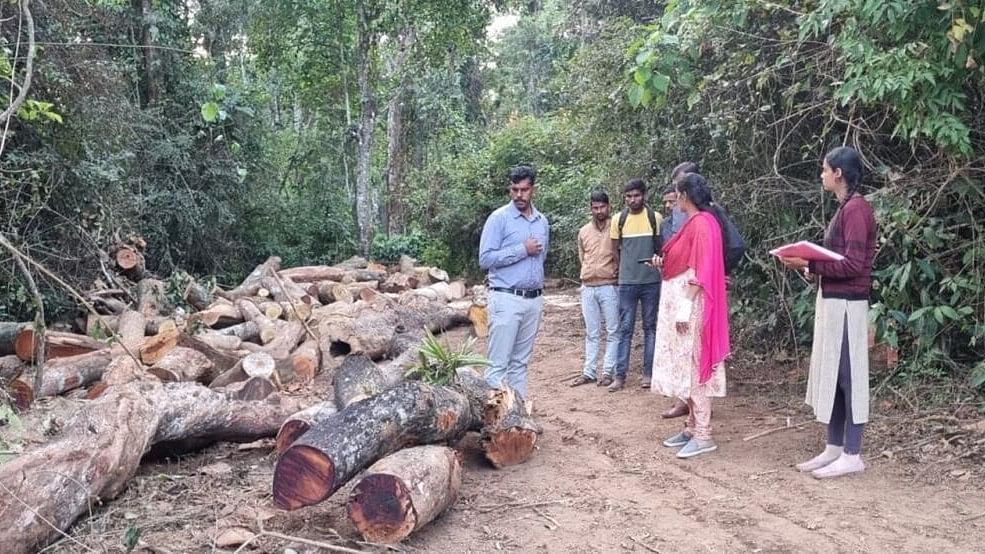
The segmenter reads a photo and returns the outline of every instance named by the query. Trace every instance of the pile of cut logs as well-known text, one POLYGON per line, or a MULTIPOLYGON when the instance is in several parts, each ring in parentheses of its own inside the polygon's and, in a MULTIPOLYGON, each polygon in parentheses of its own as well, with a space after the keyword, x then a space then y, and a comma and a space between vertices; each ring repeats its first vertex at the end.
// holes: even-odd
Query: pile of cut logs
POLYGON ((367 540, 397 543, 454 503, 461 481, 461 467, 455 452, 435 444, 455 442, 470 431, 479 432, 481 447, 493 466, 500 467, 525 461, 533 453, 537 428, 513 390, 490 389, 472 369, 461 369, 454 385, 440 386, 404 379, 426 332, 438 333, 458 325, 472 325, 477 334, 485 334, 485 317, 480 286, 473 292, 438 268, 418 267, 408 258, 391 268, 356 258, 331 266, 281 268, 277 256, 264 261, 236 288, 208 290, 191 280, 178 288, 144 276, 138 250, 120 248, 114 266, 124 275, 142 275, 133 287, 102 288, 88 292, 89 313, 77 322, 79 333, 48 329, 41 338, 31 324, 0 322, 0 380, 19 413, 19 425, 0 425, 0 511, 9 524, 0 528, 0 544, 12 545, 12 552, 29 552, 46 546, 90 508, 92 498, 111 499, 124 489, 145 455, 168 455, 191 451, 217 441, 246 442, 276 435, 277 460, 273 483, 274 502, 283 509, 295 509, 321 502, 366 469, 348 501, 349 517, 367 540), (316 383, 331 383, 331 399, 306 408, 284 392, 310 386, 318 374, 332 372, 316 383), (42 339, 46 358, 40 365, 33 362, 42 339))

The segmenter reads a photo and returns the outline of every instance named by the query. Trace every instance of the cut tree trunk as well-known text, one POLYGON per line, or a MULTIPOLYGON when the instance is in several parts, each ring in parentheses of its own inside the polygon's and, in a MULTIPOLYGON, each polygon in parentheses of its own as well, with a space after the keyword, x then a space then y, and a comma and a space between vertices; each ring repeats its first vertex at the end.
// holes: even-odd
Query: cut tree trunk
POLYGON ((203 354, 212 362, 213 366, 209 373, 203 377, 203 383, 211 383, 213 379, 223 372, 228 370, 235 366, 240 360, 240 358, 221 351, 198 339, 200 338, 182 333, 179 337, 178 345, 193 349, 203 354))
POLYGON ((146 325, 146 320, 144 315, 138 311, 126 309, 120 316, 117 323, 117 333, 121 341, 129 347, 138 347, 144 340, 146 325))
POLYGON ((457 500, 462 482, 462 468, 455 451, 449 447, 430 445, 404 449, 387 456, 372 465, 354 487, 347 501, 347 512, 350 520, 365 540, 373 543, 396 544, 437 517, 457 500))
POLYGON ((127 245, 120 245, 115 251, 113 255, 115 263, 118 268, 120 273, 133 281, 138 281, 143 278, 144 274, 145 263, 144 256, 134 247, 127 245))
POLYGON ((225 301, 216 301, 206 309, 195 313, 190 316, 190 321, 199 321, 206 326, 215 329, 220 329, 229 327, 244 321, 244 317, 240 310, 234 305, 225 301))
POLYGON ((306 321, 311 318, 313 311, 312 305, 299 302, 282 302, 278 304, 281 306, 282 318, 288 321, 306 321))
POLYGON ((260 328, 254 321, 247 321, 232 326, 221 329, 218 332, 219 334, 237 337, 243 341, 260 341, 260 328))
POLYGON ((302 382, 310 382, 319 373, 321 366, 321 355, 318 343, 315 339, 309 339, 300 345, 291 355, 291 361, 294 372, 295 378, 302 382))
POLYGON ((252 321, 256 324, 259 331, 260 343, 265 344, 270 342, 276 337, 277 329, 271 320, 251 301, 244 299, 239 299, 235 301, 235 305, 243 316, 244 320, 252 321))
POLYGON ((43 373, 43 382, 40 390, 34 392, 35 398, 57 396, 74 389, 87 386, 101 379, 103 375, 113 358, 113 354, 110 349, 105 349, 74 356, 52 359, 45 363, 43 373))
POLYGON ((185 347, 174 347, 157 361, 146 371, 164 382, 203 381, 213 367, 212 361, 205 355, 193 349, 185 347))
POLYGON ((278 390, 271 380, 263 377, 251 377, 244 381, 236 382, 215 390, 224 393, 230 400, 253 401, 262 400, 273 394, 278 390))
POLYGON ((472 324, 474 333, 476 337, 483 338, 487 337, 489 332, 489 326, 487 309, 485 305, 474 304, 468 308, 468 318, 472 324))
POLYGON ((117 299, 109 297, 98 297, 91 299, 91 303, 98 313, 105 315, 118 315, 128 308, 127 303, 117 299))
POLYGON ((393 385, 375 363, 368 357, 362 354, 351 354, 346 357, 333 376, 334 398, 336 407, 341 410, 361 400, 377 395, 393 385))
POLYGON ((337 282, 327 281, 319 284, 319 292, 318 297, 322 304, 329 304, 335 302, 342 302, 349 303, 353 302, 353 295, 347 285, 337 282))
POLYGON ((308 430, 282 454, 275 467, 273 485, 274 501, 279 507, 290 510, 312 505, 323 501, 361 471, 380 458, 407 446, 456 440, 477 425, 469 400, 465 395, 450 388, 433 386, 408 380, 378 395, 357 403, 329 417, 321 424, 308 430))
POLYGON ((282 424, 275 441, 275 449, 278 454, 282 453, 294 442, 312 427, 319 425, 329 417, 337 412, 334 401, 328 400, 309 407, 292 415, 282 424))
POLYGON ((228 291, 216 291, 217 295, 231 300, 242 297, 256 296, 258 291, 262 286, 261 281, 266 277, 273 275, 280 270, 281 259, 276 256, 271 256, 263 263, 257 266, 246 278, 239 286, 228 291))
POLYGON ((0 541, 6 554, 37 552, 56 539, 81 515, 91 508, 93 499, 108 500, 119 494, 137 471, 141 459, 153 445, 178 444, 192 439, 198 445, 218 441, 249 442, 275 434, 284 420, 297 410, 297 406, 282 399, 253 402, 231 401, 222 394, 191 383, 162 384, 148 381, 110 388, 100 399, 80 404, 76 414, 66 414, 60 435, 0 465, 0 482, 8 494, 0 494, 0 508, 5 524, 0 527, 0 541))
POLYGON ((199 340, 212 347, 218 349, 230 351, 238 350, 241 346, 242 340, 236 336, 228 335, 223 335, 216 333, 202 333, 194 336, 199 340))
POLYGON ((280 303, 273 301, 267 300, 257 303, 258 308, 266 317, 272 321, 279 319, 285 314, 285 307, 280 303))
POLYGON ((163 309, 166 305, 166 288, 163 282, 157 279, 146 278, 139 281, 137 287, 137 305, 135 309, 145 316, 154 316, 159 315, 165 311, 163 309))
POLYGON ((207 289, 190 278, 182 297, 191 306, 197 310, 202 310, 208 307, 212 299, 212 295, 207 289))
POLYGON ((296 282, 340 281, 348 270, 345 268, 334 266, 302 266, 279 271, 279 275, 283 278, 288 278, 296 282))
MULTIPOLYGON (((55 331, 47 331, 45 335, 46 355, 48 359, 72 356, 86 353, 106 348, 107 344, 84 335, 55 331)), ((33 361, 36 344, 34 329, 29 325, 20 330, 15 340, 15 351, 18 357, 24 361, 29 362, 33 361)))
POLYGON ((529 416, 522 398, 510 387, 496 389, 491 387, 478 373, 467 367, 458 369, 455 387, 468 396, 473 407, 479 411, 482 423, 480 443, 486 458, 496 469, 526 462, 533 454, 536 446, 538 425, 529 416))
POLYGON ((464 281, 454 281, 449 283, 447 295, 449 301, 454 301, 463 299, 467 294, 467 288, 464 281))
POLYGON ((262 280, 263 287, 270 291, 270 295, 275 301, 282 302, 299 302, 307 304, 311 304, 317 302, 317 298, 313 298, 306 290, 289 279, 270 276, 262 280))

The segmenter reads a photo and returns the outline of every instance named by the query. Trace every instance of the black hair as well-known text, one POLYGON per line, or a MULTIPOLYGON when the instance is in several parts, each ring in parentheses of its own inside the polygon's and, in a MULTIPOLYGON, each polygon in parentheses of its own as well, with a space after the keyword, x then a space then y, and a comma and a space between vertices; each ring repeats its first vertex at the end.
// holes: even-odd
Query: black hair
POLYGON ((645 195, 647 186, 646 188, 645 182, 641 179, 637 178, 629 181, 625 186, 623 192, 627 193, 634 190, 638 190, 645 195))
POLYGON ((536 171, 533 167, 526 165, 517 165, 510 170, 509 177, 510 182, 515 184, 527 179, 529 179, 531 185, 534 185, 536 180, 536 171))
POLYGON ((606 192, 602 191, 595 191, 591 193, 590 198, 590 203, 597 203, 595 202, 609 204, 609 198, 606 192))
POLYGON ((679 175, 690 173, 700 174, 700 169, 697 162, 689 161, 684 161, 673 168, 670 175, 672 181, 679 175))
POLYGON ((672 194, 676 194, 678 192, 677 191, 676 187, 672 184, 670 184, 663 190, 662 195, 672 194))
POLYGON ((834 148, 825 155, 824 160, 831 169, 840 169, 842 176, 847 184, 847 188, 848 196, 853 195, 861 186, 863 174, 863 166, 860 154, 854 148, 843 146, 834 148))
POLYGON ((713 201, 711 190, 705 178, 699 174, 695 173, 687 173, 681 181, 677 183, 677 192, 685 194, 690 201, 695 204, 699 211, 708 212, 714 215, 719 224, 722 233, 723 241, 723 257, 727 254, 725 241, 725 232, 727 215, 722 207, 713 201))

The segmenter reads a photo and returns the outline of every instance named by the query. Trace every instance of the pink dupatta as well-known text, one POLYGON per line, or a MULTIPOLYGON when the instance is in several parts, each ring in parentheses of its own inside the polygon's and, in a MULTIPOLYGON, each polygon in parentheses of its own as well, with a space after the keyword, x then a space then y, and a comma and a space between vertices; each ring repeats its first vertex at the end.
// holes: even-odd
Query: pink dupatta
POLYGON ((663 279, 668 280, 682 274, 689 268, 695 269, 695 279, 692 283, 700 286, 704 297, 703 322, 699 368, 699 383, 704 384, 711 378, 715 369, 730 353, 728 311, 723 252, 723 239, 720 225, 714 215, 708 212, 698 212, 691 217, 663 248, 663 279))

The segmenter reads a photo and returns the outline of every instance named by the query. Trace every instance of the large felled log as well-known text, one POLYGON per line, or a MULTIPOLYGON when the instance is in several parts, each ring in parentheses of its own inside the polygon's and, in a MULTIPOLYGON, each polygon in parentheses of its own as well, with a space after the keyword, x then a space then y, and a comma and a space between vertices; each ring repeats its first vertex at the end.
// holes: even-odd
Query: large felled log
POLYGON ((428 445, 405 449, 387 456, 372 465, 354 487, 347 501, 347 512, 350 520, 365 540, 373 543, 396 544, 434 519, 457 500, 462 482, 461 464, 454 450, 448 447, 428 445))
POLYGON ((420 382, 408 381, 355 404, 327 418, 324 423, 308 430, 282 454, 275 467, 273 485, 274 502, 280 507, 291 510, 315 504, 324 500, 358 473, 380 458, 407 446, 440 442, 457 439, 476 424, 468 397, 450 388, 431 386, 420 382))
POLYGON ((247 321, 218 330, 219 334, 224 335, 234 336, 239 338, 243 341, 260 341, 260 328, 254 321, 247 321))
POLYGON ((37 552, 55 539, 90 507, 95 497, 105 501, 118 495, 137 471, 141 459, 153 445, 185 444, 192 439, 199 445, 217 441, 249 442, 274 435, 286 417, 298 410, 296 404, 280 398, 257 402, 231 401, 222 394, 193 383, 160 383, 146 381, 108 388, 105 395, 93 401, 79 404, 76 414, 66 414, 61 432, 44 444, 0 465, 0 482, 10 493, 0 494, 0 509, 4 522, 0 529, 0 543, 5 554, 37 552))
POLYGON ((0 322, 0 356, 8 355, 16 353, 15 345, 17 336, 23 328, 30 326, 30 323, 8 322, 0 322))
POLYGON ((372 302, 358 302, 343 309, 331 308, 335 305, 319 309, 314 316, 318 321, 318 332, 322 351, 334 356, 352 353, 363 353, 375 360, 382 358, 387 351, 395 335, 402 332, 419 333, 426 329, 435 332, 440 332, 469 322, 463 313, 445 304, 422 299, 422 304, 411 306, 399 305, 384 297, 372 302))
POLYGON ((99 380, 112 360, 114 354, 108 349, 101 350, 73 356, 53 359, 45 363, 43 371, 43 379, 41 390, 33 392, 36 398, 60 395, 74 389, 87 386, 99 380))
POLYGON ((216 390, 222 392, 229 398, 234 400, 251 401, 263 400, 277 391, 276 385, 269 379, 261 377, 251 377, 244 381, 232 383, 216 390))
POLYGON ((307 304, 318 302, 317 297, 312 297, 306 289, 298 285, 289 279, 271 276, 262 280, 263 287, 269 291, 271 296, 275 301, 282 302, 299 302, 307 304))
POLYGON ((216 295, 232 300, 236 298, 255 296, 262 286, 261 282, 266 277, 273 275, 280 270, 281 259, 275 256, 271 256, 263 263, 257 266, 244 280, 238 287, 228 291, 217 291, 216 295))
POLYGON ((197 310, 202 310, 208 307, 212 300, 212 293, 199 284, 193 279, 189 277, 189 280, 182 297, 189 305, 197 310))
POLYGON ((343 409, 354 403, 378 394, 393 385, 375 363, 367 356, 360 354, 352 354, 347 356, 342 363, 336 370, 333 376, 334 397, 336 408, 343 409))
POLYGON ((276 336, 277 330, 272 321, 251 301, 244 299, 239 299, 235 301, 235 305, 245 320, 253 321, 256 324, 259 331, 259 336, 261 344, 266 344, 272 341, 276 336))
MULTIPOLYGON (((48 359, 72 356, 87 353, 105 348, 107 344, 84 335, 55 331, 47 331, 45 335, 46 355, 48 359)), ((33 361, 36 344, 36 337, 33 327, 27 326, 18 331, 15 341, 15 352, 20 359, 27 362, 33 361)))
POLYGON ((469 368, 461 368, 457 373, 455 387, 468 396, 474 409, 480 410, 482 423, 480 441, 485 457, 493 466, 500 468, 523 463, 533 455, 538 435, 538 426, 529 416, 522 398, 511 388, 494 389, 480 376, 469 368))
POLYGON ((175 347, 164 355, 151 367, 147 371, 162 381, 167 382, 194 381, 204 381, 214 365, 207 356, 193 349, 185 347, 175 347))
POLYGON ((193 322, 198 321, 208 327, 215 329, 220 329, 229 327, 235 325, 244 321, 244 317, 240 310, 234 305, 225 300, 219 301, 218 300, 207 308, 192 315, 189 320, 193 322))
POLYGON ((282 425, 276 437, 275 444, 275 449, 278 454, 282 453, 295 441, 312 427, 322 424, 328 417, 337 412, 334 402, 329 400, 313 405, 290 416, 282 425))
POLYGON ((163 313, 167 304, 166 295, 166 288, 164 283, 158 279, 145 278, 140 280, 137 285, 137 305, 135 309, 145 316, 155 316, 163 313))
POLYGON ((211 370, 203 378, 203 383, 209 383, 219 374, 232 368, 240 361, 239 357, 223 352, 195 337, 182 333, 179 337, 177 345, 193 349, 203 354, 212 362, 213 366, 211 370))
POLYGON ((319 292, 318 297, 321 303, 328 304, 335 302, 340 302, 351 303, 353 300, 353 295, 348 286, 342 283, 331 281, 319 282, 319 292))
POLYGON ((134 281, 140 280, 144 274, 145 262, 143 254, 135 247, 128 245, 119 245, 111 250, 111 255, 116 266, 120 273, 134 281))
POLYGON ((346 268, 321 265, 323 266, 306 266, 296 267, 282 270, 278 273, 283 278, 287 278, 297 282, 341 281, 347 270, 346 268))

